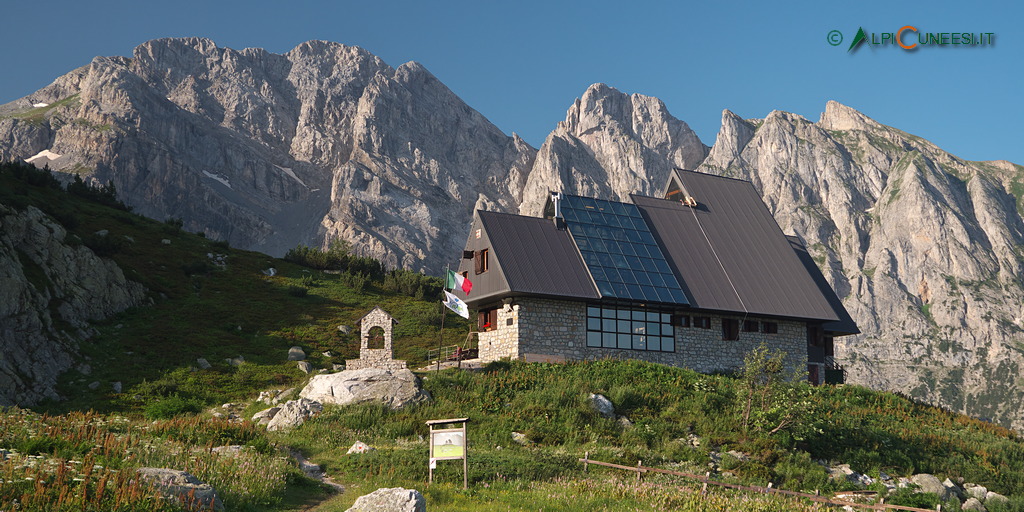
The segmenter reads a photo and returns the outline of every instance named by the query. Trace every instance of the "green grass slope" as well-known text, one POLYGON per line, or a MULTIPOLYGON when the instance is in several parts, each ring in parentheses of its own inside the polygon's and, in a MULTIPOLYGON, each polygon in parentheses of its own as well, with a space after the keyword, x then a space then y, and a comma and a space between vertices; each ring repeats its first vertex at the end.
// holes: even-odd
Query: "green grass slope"
MULTIPOLYGON (((301 346, 317 368, 331 368, 331 364, 358 357, 359 344, 357 319, 379 305, 400 320, 395 329, 395 357, 414 364, 425 362, 427 350, 438 346, 442 305, 434 297, 440 292, 440 280, 401 270, 385 272, 376 261, 365 258, 345 258, 346 271, 331 274, 258 253, 230 248, 227 244, 182 231, 176 221, 159 222, 130 213, 117 199, 114 189, 92 187, 76 182, 65 191, 47 174, 23 163, 0 164, 0 203, 20 210, 32 205, 51 215, 68 230, 67 243, 87 245, 100 255, 115 260, 128 278, 146 285, 154 304, 135 308, 96 326, 100 333, 81 345, 81 352, 91 369, 87 375, 72 371, 65 375, 61 392, 71 400, 50 405, 51 413, 86 406, 105 411, 130 410, 176 395, 193 406, 215 404, 240 399, 269 386, 292 386, 305 377, 286 357, 289 346, 301 346), (204 371, 193 371, 198 358, 206 358, 214 367, 204 371), (247 363, 236 369, 224 360, 242 356, 247 363), (122 382, 122 394, 112 392, 113 382, 122 382), (262 274, 269 267, 278 270, 273 278, 262 274), (93 381, 101 384, 95 391, 87 387, 93 381), (347 335, 337 329, 341 325, 350 327, 347 335), (100 230, 109 231, 105 237, 94 234, 100 230), (225 266, 215 264, 222 255, 225 266)), ((469 331, 468 323, 453 315, 447 315, 444 344, 463 344, 469 331)), ((301 260, 312 260, 308 249, 301 260)))

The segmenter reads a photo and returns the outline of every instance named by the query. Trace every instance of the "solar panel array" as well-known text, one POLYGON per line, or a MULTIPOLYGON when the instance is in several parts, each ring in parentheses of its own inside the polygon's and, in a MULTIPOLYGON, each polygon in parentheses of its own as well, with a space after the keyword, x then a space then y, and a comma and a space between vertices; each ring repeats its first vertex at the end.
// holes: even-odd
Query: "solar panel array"
POLYGON ((567 226, 595 282, 602 297, 629 299, 638 301, 688 305, 688 301, 636 205, 576 196, 564 195, 561 204, 561 211, 567 226))

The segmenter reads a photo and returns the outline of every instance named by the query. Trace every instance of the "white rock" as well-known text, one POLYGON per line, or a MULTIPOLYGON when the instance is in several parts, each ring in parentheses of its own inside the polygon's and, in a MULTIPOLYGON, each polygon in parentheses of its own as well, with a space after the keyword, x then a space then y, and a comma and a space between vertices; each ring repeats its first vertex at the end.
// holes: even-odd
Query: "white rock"
POLYGON ((289 349, 287 359, 290 361, 300 361, 305 359, 306 355, 302 348, 298 346, 294 346, 289 349))
POLYGON ((984 500, 988 492, 987 488, 983 486, 972 484, 968 484, 964 486, 967 496, 975 498, 979 500, 984 500))
POLYGON ((415 490, 402 488, 383 488, 358 498, 350 509, 345 512, 426 512, 426 502, 422 494, 415 490))
POLYGON ((313 369, 313 365, 306 361, 298 361, 297 366, 299 370, 306 374, 310 373, 313 369))
POLYGON ((284 430, 300 426, 311 416, 322 411, 322 407, 321 403, 316 401, 300 398, 301 399, 288 401, 281 406, 280 409, 267 424, 268 431, 284 430))
POLYGON ((345 405, 354 403, 371 402, 384 403, 393 409, 397 409, 414 402, 429 399, 429 395, 421 389, 419 379, 408 369, 391 371, 374 368, 366 368, 358 370, 348 370, 331 374, 323 374, 314 376, 300 394, 301 397, 327 404, 345 405))
POLYGON ((986 512, 987 509, 984 506, 977 498, 970 497, 962 504, 961 509, 963 511, 982 512, 986 512))
POLYGON ((224 511, 224 506, 213 487, 201 481, 192 475, 184 471, 162 468, 143 467, 138 469, 138 473, 142 478, 155 484, 162 494, 182 501, 189 510, 209 510, 224 511))
POLYGON ((212 365, 204 358, 197 358, 196 362, 199 369, 208 369, 212 367, 212 365))
POLYGON ((375 450, 375 448, 371 447, 360 441, 356 441, 350 448, 347 452, 347 454, 358 454, 370 452, 375 450))
POLYGON ((171 245, 171 240, 169 239, 162 239, 161 242, 162 245, 171 245))
POLYGON ((251 419, 254 423, 255 422, 260 425, 267 425, 282 408, 276 406, 269 408, 265 409, 254 414, 251 419))
POLYGON ((606 418, 616 418, 614 407, 611 401, 603 395, 599 394, 595 394, 591 393, 589 397, 592 408, 602 416, 606 418))
POLYGON ((1010 500, 1006 496, 992 491, 989 491, 986 495, 984 502, 987 503, 1006 503, 1010 500))
POLYGON ((916 474, 911 477, 911 481, 920 487, 916 492, 925 493, 933 493, 937 495, 944 501, 952 498, 952 492, 941 483, 935 475, 927 474, 916 474))

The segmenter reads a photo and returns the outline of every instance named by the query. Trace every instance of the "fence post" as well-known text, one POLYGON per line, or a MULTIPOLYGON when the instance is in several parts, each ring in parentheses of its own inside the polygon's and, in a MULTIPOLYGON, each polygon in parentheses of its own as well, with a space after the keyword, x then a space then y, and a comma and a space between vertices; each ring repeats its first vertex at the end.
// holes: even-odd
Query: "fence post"
POLYGON ((770 494, 772 491, 772 489, 773 483, 769 481, 767 484, 765 492, 766 494, 770 494))
POLYGON ((588 473, 589 463, 589 451, 587 451, 586 453, 585 451, 584 464, 584 471, 588 473))
POLYGON ((707 494, 708 485, 708 481, 710 476, 710 472, 706 472, 701 492, 702 496, 707 494))
POLYGON ((637 472, 638 482, 642 481, 642 470, 641 472, 642 461, 638 460, 637 467, 637 472))

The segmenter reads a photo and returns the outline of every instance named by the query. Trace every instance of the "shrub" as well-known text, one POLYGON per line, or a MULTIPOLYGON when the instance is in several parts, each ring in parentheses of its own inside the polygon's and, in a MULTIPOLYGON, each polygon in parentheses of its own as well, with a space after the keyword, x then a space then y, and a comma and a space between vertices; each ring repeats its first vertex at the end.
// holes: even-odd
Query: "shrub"
POLYGON ((308 292, 306 288, 301 286, 289 286, 287 289, 287 293, 291 296, 295 297, 299 297, 299 298, 307 296, 308 292))
POLYGON ((174 394, 169 397, 153 402, 145 406, 143 412, 146 418, 151 419, 169 419, 181 414, 194 414, 202 411, 203 405, 201 402, 195 399, 185 398, 178 394, 174 394))
POLYGON ((97 256, 104 257, 109 257, 120 252, 124 247, 126 242, 123 238, 109 235, 104 236, 93 233, 84 237, 82 241, 84 245, 92 250, 97 256))
POLYGON ((181 268, 185 274, 189 276, 209 273, 213 268, 207 261, 201 260, 181 265, 181 268))

